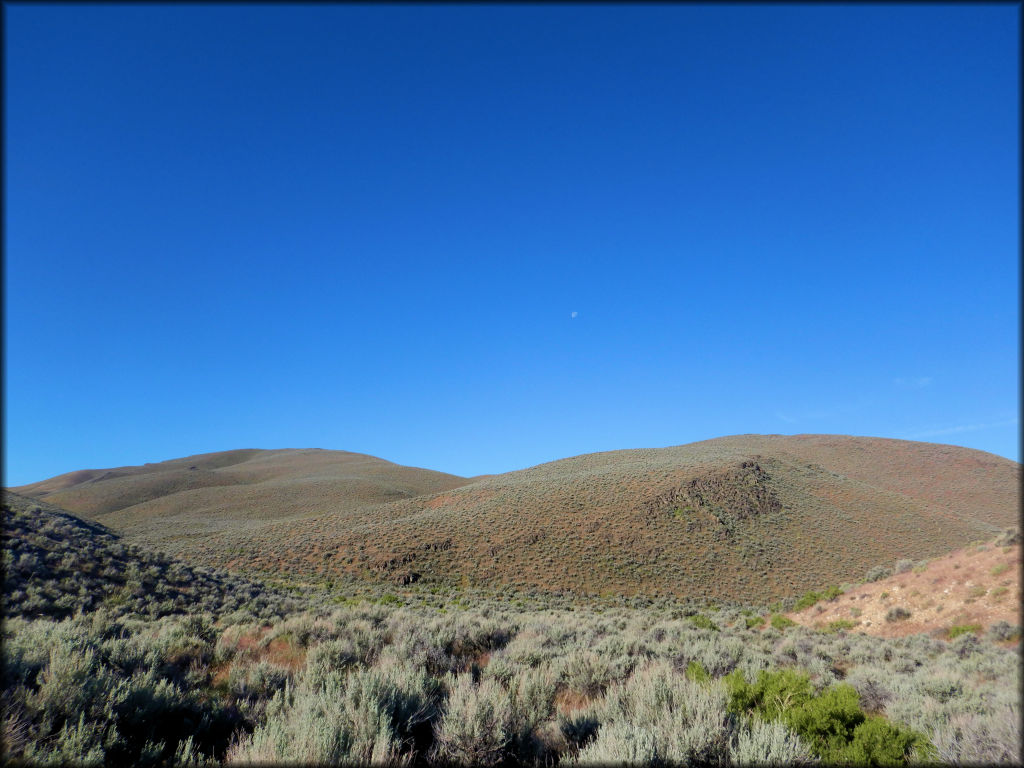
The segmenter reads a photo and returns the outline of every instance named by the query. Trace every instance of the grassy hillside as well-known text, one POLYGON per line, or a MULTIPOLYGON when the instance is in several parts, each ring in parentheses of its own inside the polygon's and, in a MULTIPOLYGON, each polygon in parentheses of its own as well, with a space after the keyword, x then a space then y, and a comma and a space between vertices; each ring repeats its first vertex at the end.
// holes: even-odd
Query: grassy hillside
MULTIPOLYGON (((315 452, 291 452, 292 473, 282 486, 269 479, 254 485, 226 485, 181 492, 94 515, 128 535, 204 563, 259 572, 288 572, 309 578, 361 580, 545 592, 570 590, 582 594, 693 597, 698 599, 765 602, 837 582, 856 581, 876 564, 935 556, 991 536, 1018 520, 1020 465, 990 454, 944 445, 840 436, 768 436, 744 435, 661 449, 619 451, 587 455, 469 481, 440 475, 443 488, 414 488, 390 498, 331 485, 332 493, 322 493, 321 474, 300 472, 299 465, 315 459, 315 452)), ((120 479, 92 479, 80 484, 39 486, 79 511, 112 502, 102 486, 120 479)), ((225 474, 261 460, 258 456, 215 470, 225 474)))

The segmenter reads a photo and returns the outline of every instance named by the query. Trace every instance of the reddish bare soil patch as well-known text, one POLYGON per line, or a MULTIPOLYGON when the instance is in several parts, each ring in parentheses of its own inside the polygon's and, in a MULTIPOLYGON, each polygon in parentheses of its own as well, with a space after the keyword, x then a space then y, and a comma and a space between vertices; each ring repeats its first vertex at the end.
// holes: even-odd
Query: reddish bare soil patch
POLYGON ((259 655, 259 659, 296 671, 304 665, 306 655, 305 650, 295 647, 289 639, 284 637, 279 637, 270 642, 263 653, 259 655))
POLYGON ((582 709, 589 705, 594 699, 586 694, 566 688, 560 687, 555 696, 554 701, 557 712, 564 714, 568 714, 582 709))
POLYGON ((939 633, 955 625, 979 624, 984 630, 1001 620, 1018 626, 1021 600, 1021 546, 999 547, 989 544, 961 549, 930 561, 923 567, 850 590, 833 602, 821 602, 799 613, 790 613, 788 617, 805 626, 823 628, 833 621, 846 620, 858 622, 852 631, 884 637, 897 637, 920 633, 939 633), (910 615, 906 618, 897 618, 901 611, 910 615))

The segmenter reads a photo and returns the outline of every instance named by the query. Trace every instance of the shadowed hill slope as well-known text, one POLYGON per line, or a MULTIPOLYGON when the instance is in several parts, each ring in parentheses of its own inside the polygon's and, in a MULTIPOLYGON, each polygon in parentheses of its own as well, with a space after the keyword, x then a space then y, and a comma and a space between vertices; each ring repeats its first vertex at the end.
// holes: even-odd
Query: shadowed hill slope
POLYGON ((43 500, 101 522, 121 532, 157 542, 165 531, 200 538, 211 532, 256 529, 269 522, 330 512, 335 514, 369 505, 451 489, 470 481, 462 478, 429 470, 402 466, 364 454, 316 449, 294 450, 267 450, 249 449, 197 455, 158 463, 104 470, 83 470, 12 489, 19 494, 43 500))
POLYGON ((87 522, 51 504, 3 491, 3 617, 46 617, 58 619, 103 608, 110 615, 132 614, 152 617, 205 611, 215 615, 243 609, 255 616, 272 617, 297 606, 296 601, 234 574, 192 566, 125 541, 104 526, 87 522))
MULTIPOLYGON (((406 583, 417 582, 600 594, 672 595, 718 600, 764 601, 862 577, 869 567, 903 558, 933 557, 992 535, 1018 520, 1020 464, 990 454, 952 446, 844 436, 769 436, 743 435, 660 449, 615 451, 570 458, 511 473, 464 481, 408 498, 320 506, 306 516, 275 522, 281 500, 265 494, 261 525, 255 528, 235 512, 231 525, 202 524, 211 517, 226 520, 220 509, 183 508, 174 521, 154 516, 145 503, 104 517, 109 524, 203 562, 235 568, 406 583), (194 519, 203 535, 187 535, 185 524, 194 519)), ((296 480, 289 488, 296 494, 304 485, 296 480)))

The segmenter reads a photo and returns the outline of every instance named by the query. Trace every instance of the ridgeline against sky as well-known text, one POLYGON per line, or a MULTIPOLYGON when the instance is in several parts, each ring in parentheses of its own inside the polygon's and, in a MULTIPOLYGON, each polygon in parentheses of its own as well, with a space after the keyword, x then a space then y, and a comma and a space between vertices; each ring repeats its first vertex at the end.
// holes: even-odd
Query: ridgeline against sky
POLYGON ((116 466, 234 448, 335 447, 463 476, 501 472, 591 451, 680 444, 735 433, 842 433, 961 444, 1018 460, 1019 6, 679 6, 45 5, 5 5, 4 484, 19 485, 83 467, 116 466))

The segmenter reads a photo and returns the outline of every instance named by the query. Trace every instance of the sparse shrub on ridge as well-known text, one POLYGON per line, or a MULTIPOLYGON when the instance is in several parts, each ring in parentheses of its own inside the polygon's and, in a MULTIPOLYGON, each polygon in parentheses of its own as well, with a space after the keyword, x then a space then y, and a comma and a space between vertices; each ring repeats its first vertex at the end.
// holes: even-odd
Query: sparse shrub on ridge
POLYGON ((864 581, 868 583, 879 581, 892 575, 892 571, 883 566, 876 566, 868 571, 865 575, 864 581))
POLYGON ((896 563, 893 570, 895 574, 903 574, 912 570, 914 566, 913 560, 907 559, 899 559, 896 563))
POLYGON ((1012 527, 1004 530, 994 541, 994 545, 998 547, 1005 547, 1017 545, 1021 543, 1021 534, 1020 529, 1016 527, 1012 527))
POLYGON ((829 622, 825 631, 832 632, 837 632, 849 630, 857 626, 858 622, 847 619, 840 619, 829 622))
POLYGON ((954 625, 950 626, 947 632, 948 639, 953 640, 965 635, 973 635, 981 631, 982 628, 980 624, 972 623, 974 624, 954 625))
POLYGON ((1014 626, 1005 621, 1000 621, 993 624, 989 629, 987 634, 989 638, 998 642, 1003 642, 1016 640, 1020 638, 1022 629, 1018 626, 1014 626))

